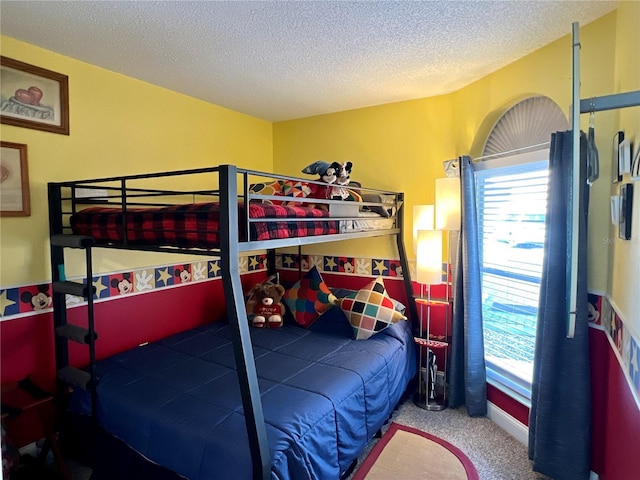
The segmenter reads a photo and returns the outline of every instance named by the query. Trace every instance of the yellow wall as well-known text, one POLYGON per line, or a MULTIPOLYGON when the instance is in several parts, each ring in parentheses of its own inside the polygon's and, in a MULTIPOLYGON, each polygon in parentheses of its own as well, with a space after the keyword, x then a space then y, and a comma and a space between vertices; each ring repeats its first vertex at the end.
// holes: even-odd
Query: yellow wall
MULTIPOLYGON (((274 124, 274 169, 297 176, 305 166, 317 160, 345 162, 352 161, 354 165, 351 178, 370 188, 387 189, 405 192, 405 221, 410 222, 412 206, 416 204, 434 204, 434 178, 444 176, 442 161, 455 157, 452 131, 452 97, 448 95, 397 103, 306 118, 274 124)), ((397 258, 397 249, 389 238, 363 241, 347 242, 340 246, 340 254, 348 256, 397 258)), ((332 254, 336 251, 336 245, 320 245, 314 248, 305 248, 305 252, 332 254)), ((405 237, 406 246, 411 255, 412 248, 411 224, 407 223, 409 231, 405 237)))
MULTIPOLYGON (((616 229, 610 225, 608 237, 612 242, 600 242, 601 247, 610 249, 609 290, 613 302, 626 321, 625 325, 632 330, 636 339, 640 337, 640 183, 636 180, 634 187, 632 233, 630 241, 618 240, 616 229)), ((640 2, 627 2, 620 2, 617 20, 617 38, 615 55, 615 66, 612 89, 616 92, 640 90, 640 68, 638 64, 638 47, 640 43, 640 2)), ((614 132, 618 130, 624 130, 627 138, 632 139, 634 154, 640 147, 640 107, 620 109, 616 112, 614 132)), ((607 184, 610 195, 619 194, 619 185, 607 184)), ((629 182, 629 176, 625 175, 623 182, 629 182)), ((606 202, 606 197, 600 201, 606 202)))
MULTIPOLYGON (((4 56, 68 75, 70 104, 70 136, 5 125, 1 125, 1 139, 5 141, 27 144, 32 208, 30 217, 0 219, 1 267, 0 285, 4 287, 47 281, 51 276, 49 270, 47 201, 46 182, 202 167, 228 163, 259 170, 272 171, 272 124, 267 122, 124 76, 2 36, 1 52, 4 56)), ((137 252, 100 252, 97 271, 109 271, 170 262, 168 255, 154 255, 137 252)), ((80 274, 80 271, 68 271, 69 275, 80 274)))

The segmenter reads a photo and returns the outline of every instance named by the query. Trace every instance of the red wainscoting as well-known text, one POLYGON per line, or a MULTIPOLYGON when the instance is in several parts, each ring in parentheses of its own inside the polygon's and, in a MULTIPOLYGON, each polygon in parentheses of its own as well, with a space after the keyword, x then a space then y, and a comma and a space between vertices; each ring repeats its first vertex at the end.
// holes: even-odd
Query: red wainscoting
POLYGON ((0 322, 0 376, 3 385, 9 383, 14 383, 28 375, 39 385, 46 389, 51 390, 55 384, 55 370, 53 336, 53 317, 51 312, 38 315, 7 320, 0 322))
MULTIPOLYGON (((610 346, 605 333, 601 330, 591 328, 589 332, 590 352, 592 415, 592 433, 591 460, 592 470, 600 475, 604 473, 605 453, 604 444, 607 434, 606 414, 608 399, 607 378, 610 360, 612 354, 610 346)), ((614 366, 619 370, 619 363, 614 359, 614 366)))
POLYGON ((640 439, 640 411, 614 350, 605 333, 601 330, 591 329, 591 356, 593 404, 592 460, 593 470, 600 475, 600 480, 634 480, 640 478, 640 455, 638 455, 638 439, 640 439))
MULTIPOLYGON (((146 294, 132 295, 95 303, 95 326, 99 337, 96 346, 97 357, 101 358, 202 324, 219 320, 225 316, 226 312, 222 281, 218 279, 172 288, 159 289, 146 294)), ((17 318, 0 322, 0 375, 3 384, 17 381, 28 375, 41 387, 51 390, 55 385, 55 359, 53 335, 53 313, 47 312, 40 315, 17 318)), ((72 364, 79 366, 86 365, 88 358, 87 347, 70 342, 70 359, 72 364)), ((86 326, 86 306, 68 309, 68 322, 86 326)), ((264 271, 241 276, 245 290, 265 277, 264 271)))
POLYGON ((490 384, 487 384, 487 400, 523 424, 528 426, 529 422, 529 408, 490 384))

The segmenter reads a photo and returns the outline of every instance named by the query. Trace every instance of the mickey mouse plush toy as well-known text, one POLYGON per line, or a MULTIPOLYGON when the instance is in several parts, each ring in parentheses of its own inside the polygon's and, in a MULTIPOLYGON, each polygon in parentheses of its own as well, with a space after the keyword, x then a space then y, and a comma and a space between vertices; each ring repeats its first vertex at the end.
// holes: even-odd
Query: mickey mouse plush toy
MULTIPOLYGON (((302 173, 319 175, 318 181, 324 182, 327 185, 309 184, 309 187, 311 191, 307 198, 324 199, 331 199, 332 193, 332 189, 331 185, 337 181, 342 167, 338 162, 329 163, 324 161, 319 160, 309 165, 302 170, 302 173)), ((328 205, 324 204, 315 205, 316 208, 324 210, 328 210, 328 205)))
POLYGON ((350 176, 353 164, 351 162, 341 163, 335 183, 336 186, 331 187, 330 198, 337 200, 344 200, 349 197, 349 191, 345 188, 350 182, 350 176))

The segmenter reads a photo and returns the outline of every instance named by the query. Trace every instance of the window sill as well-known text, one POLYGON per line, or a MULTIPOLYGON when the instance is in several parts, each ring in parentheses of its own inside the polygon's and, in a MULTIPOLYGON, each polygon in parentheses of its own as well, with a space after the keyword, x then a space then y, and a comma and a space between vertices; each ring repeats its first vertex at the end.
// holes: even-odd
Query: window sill
POLYGON ((487 383, 511 398, 520 403, 528 408, 531 408, 531 392, 525 392, 523 387, 517 385, 512 381, 497 373, 488 366, 487 369, 487 383))

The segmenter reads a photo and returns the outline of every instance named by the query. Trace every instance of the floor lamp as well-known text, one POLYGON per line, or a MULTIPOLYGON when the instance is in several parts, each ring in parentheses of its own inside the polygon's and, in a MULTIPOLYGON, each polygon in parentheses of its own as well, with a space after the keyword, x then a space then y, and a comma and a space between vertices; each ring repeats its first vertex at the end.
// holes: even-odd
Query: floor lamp
POLYGON ((448 335, 451 312, 453 253, 458 252, 451 247, 457 242, 461 222, 460 207, 460 179, 456 176, 436 179, 435 183, 436 205, 420 205, 414 206, 413 226, 414 230, 414 252, 416 256, 416 280, 421 285, 420 296, 415 302, 420 306, 420 330, 416 341, 420 346, 420 379, 416 394, 415 403, 422 408, 430 410, 441 410, 446 408, 446 373, 448 350, 448 335), (431 309, 437 305, 445 307, 445 333, 443 342, 432 340, 431 329, 431 309), (442 232, 447 232, 448 247, 445 292, 445 298, 433 299, 431 295, 432 285, 442 283, 442 232), (438 373, 435 351, 442 352, 443 389, 441 398, 438 402, 436 388, 438 373))
POLYGON ((451 248, 456 246, 461 225, 461 202, 460 177, 447 177, 445 178, 440 178, 435 181, 436 200, 435 205, 435 226, 436 230, 447 231, 447 292, 446 299, 450 300, 449 287, 452 279, 451 270, 454 264, 453 254, 457 254, 457 250, 451 248))
POLYGON ((431 285, 442 283, 442 232, 437 230, 418 230, 416 237, 416 248, 417 252, 416 267, 416 280, 421 286, 421 296, 415 301, 420 306, 419 335, 416 340, 419 346, 420 358, 420 375, 415 400, 416 405, 427 410, 442 410, 446 403, 437 401, 436 386, 437 373, 438 369, 434 348, 439 348, 446 344, 442 342, 435 342, 430 339, 431 317, 431 310, 433 303, 431 296, 431 285), (423 296, 426 289, 427 297, 423 296))
POLYGON ((443 390, 443 403, 446 404, 447 374, 446 364, 448 355, 450 324, 452 317, 452 305, 453 279, 457 263, 459 231, 461 227, 461 201, 460 180, 459 176, 447 176, 449 177, 436 179, 435 184, 435 229, 447 233, 447 251, 445 297, 442 303, 446 304, 445 317, 445 330, 444 347, 443 390))

